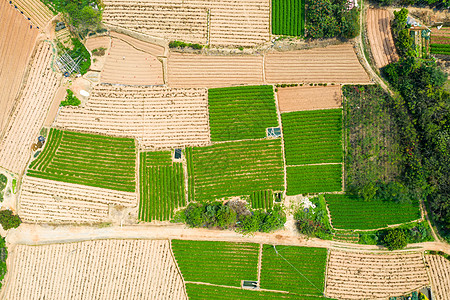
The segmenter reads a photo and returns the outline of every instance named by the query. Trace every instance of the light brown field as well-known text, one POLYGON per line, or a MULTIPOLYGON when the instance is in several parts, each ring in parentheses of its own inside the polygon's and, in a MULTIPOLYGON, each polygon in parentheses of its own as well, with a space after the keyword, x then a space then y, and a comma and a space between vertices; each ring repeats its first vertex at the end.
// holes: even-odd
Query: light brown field
POLYGON ((116 38, 112 38, 111 43, 111 47, 107 55, 101 74, 100 81, 104 83, 139 85, 159 85, 164 84, 163 71, 162 62, 152 55, 136 49, 128 43, 116 38))
POLYGON ((50 180, 27 176, 24 176, 22 183, 19 199, 19 206, 18 213, 23 221, 33 223, 99 223, 108 221, 109 210, 109 206, 136 207, 138 203, 136 193, 124 192, 101 188, 50 180))
POLYGON ((0 296, 3 299, 13 300, 18 299, 25 300, 52 299, 56 300, 79 299, 186 299, 184 284, 173 258, 168 240, 98 240, 63 244, 53 244, 37 246, 19 245, 9 249, 7 262, 8 270, 0 296))
POLYGON ((53 126, 65 129, 93 133, 97 133, 115 136, 123 136, 136 138, 141 147, 149 149, 181 147, 186 146, 204 146, 210 143, 207 93, 207 89, 182 89, 162 87, 96 85, 90 98, 84 107, 65 107, 61 109, 53 126))
POLYGON ((322 109, 337 108, 342 107, 342 98, 340 85, 333 86, 304 86, 294 87, 278 88, 277 96, 280 112, 287 112, 322 109))
POLYGON ((29 60, 35 44, 36 38, 39 32, 36 28, 30 29, 30 22, 26 20, 21 13, 6 1, 0 1, 0 17, 2 29, 0 32, 0 121, 0 139, 6 125, 15 103, 29 60))
POLYGON ((163 56, 165 53, 165 48, 159 45, 149 43, 149 42, 142 41, 125 34, 119 33, 114 31, 110 31, 110 36, 115 38, 120 39, 126 42, 136 49, 150 54, 157 57, 159 56, 163 56))
POLYGON ((331 250, 329 259, 326 290, 326 296, 338 299, 371 299, 386 298, 394 296, 399 296, 412 291, 423 287, 429 285, 428 278, 423 259, 422 253, 418 252, 414 253, 390 254, 376 254, 336 251, 338 250, 331 250))
POLYGON ((450 261, 439 255, 426 255, 425 257, 427 262, 429 266, 429 272, 431 276, 432 284, 432 288, 433 294, 436 300, 450 300, 450 261))
POLYGON ((7 127, 4 135, 0 143, 0 166, 14 173, 21 174, 25 169, 31 154, 31 145, 36 142, 40 130, 44 122, 56 91, 60 83, 60 76, 53 72, 50 65, 52 54, 52 50, 50 44, 46 42, 41 42, 36 48, 33 57, 29 73, 21 96, 17 103, 14 113, 7 127))
MULTIPOLYGON (((12 0, 13 4, 17 5, 18 9, 23 12, 24 15, 31 19, 31 22, 36 26, 37 26, 42 30, 48 23, 53 16, 53 14, 50 10, 44 3, 39 0, 12 0)), ((8 1, 3 1, 6 2, 8 1)))
POLYGON ((365 84, 370 83, 369 78, 364 69, 359 62, 352 45, 347 43, 347 44, 328 46, 329 47, 286 52, 270 52, 265 55, 265 70, 266 82, 271 84, 282 83, 314 83, 357 84, 365 84))
POLYGON ((390 63, 397 61, 398 59, 391 31, 390 20, 390 15, 389 11, 382 9, 367 9, 367 29, 368 37, 372 54, 374 58, 377 68, 381 68, 385 66, 390 63))
POLYGON ((270 0, 249 0, 237 2, 232 0, 173 0, 169 1, 159 0, 130 1, 118 0, 106 0, 103 19, 105 23, 163 38, 170 40, 178 40, 187 42, 205 44, 209 43, 214 46, 254 46, 269 41, 270 37, 270 0))
POLYGON ((263 60, 262 56, 220 56, 170 53, 168 60, 168 82, 169 86, 178 87, 222 87, 238 85, 249 85, 253 84, 257 85, 263 83, 263 60))

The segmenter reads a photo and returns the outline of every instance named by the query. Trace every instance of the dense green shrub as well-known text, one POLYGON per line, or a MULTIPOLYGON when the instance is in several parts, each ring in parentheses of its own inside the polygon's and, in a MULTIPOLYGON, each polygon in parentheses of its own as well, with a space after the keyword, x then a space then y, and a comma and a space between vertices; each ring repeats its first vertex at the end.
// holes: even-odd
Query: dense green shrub
POLYGON ((417 56, 417 53, 415 51, 413 38, 411 36, 409 32, 407 23, 408 9, 403 8, 398 11, 394 11, 394 19, 392 24, 392 28, 395 45, 401 56, 417 56))
POLYGON ((12 213, 12 211, 8 210, 1 210, 0 213, 0 223, 5 231, 6 230, 13 228, 17 228, 21 223, 21 220, 19 216, 12 213))
POLYGON ((83 43, 79 42, 81 41, 75 38, 72 38, 73 49, 68 51, 68 53, 76 62, 81 56, 81 63, 79 64, 80 68, 80 72, 83 76, 89 69, 91 64, 91 57, 89 52, 86 48, 83 43))
POLYGON ((169 42, 169 48, 187 48, 189 47, 193 49, 200 50, 203 48, 203 45, 197 44, 187 43, 180 41, 173 41, 169 42))
POLYGON ((2 285, 1 283, 3 279, 7 272, 7 268, 6 261, 8 254, 7 248, 6 246, 5 239, 2 237, 0 237, 0 289, 2 285))
MULTIPOLYGON (((401 230, 406 234, 407 243, 418 243, 432 241, 434 240, 431 231, 430 227, 426 221, 420 222, 415 222, 397 227, 397 230, 401 230)), ((384 239, 390 229, 383 229, 381 230, 358 232, 359 236, 359 244, 379 245, 383 245, 384 239)))
POLYGON ((407 238, 405 232, 401 229, 392 229, 387 232, 383 239, 383 244, 390 250, 396 250, 405 248, 407 244, 407 238))
POLYGON ((66 90, 67 94, 65 98, 65 100, 60 103, 60 106, 77 106, 81 104, 81 102, 74 94, 70 89, 68 89, 66 90))
POLYGON ((307 211, 301 207, 295 212, 294 217, 296 221, 296 225, 298 229, 301 233, 312 237, 316 237, 324 239, 332 239, 333 230, 330 224, 327 211, 326 206, 325 200, 323 195, 320 195, 309 200, 317 206, 314 208, 310 207, 307 211))
POLYGON ((4 174, 0 174, 0 192, 3 191, 4 187, 5 188, 7 184, 7 178, 4 174))

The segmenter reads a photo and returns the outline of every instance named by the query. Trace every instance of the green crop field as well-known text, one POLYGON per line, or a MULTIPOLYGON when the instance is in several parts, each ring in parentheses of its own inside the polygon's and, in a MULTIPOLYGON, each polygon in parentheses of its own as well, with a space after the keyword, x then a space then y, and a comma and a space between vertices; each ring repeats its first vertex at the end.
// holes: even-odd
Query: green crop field
POLYGON ((171 154, 170 150, 162 152, 142 152, 140 155, 140 194, 139 219, 144 221, 163 220, 169 220, 173 215, 173 210, 186 204, 184 185, 184 176, 182 163, 172 163, 171 154))
POLYGON ((202 282, 214 284, 233 286, 239 287, 242 280, 257 280, 257 273, 259 249, 259 245, 250 243, 238 243, 220 242, 198 241, 172 240, 172 247, 174 255, 183 276, 186 281, 202 282))
POLYGON ((323 294, 325 278, 325 271, 327 260, 327 248, 318 248, 287 246, 276 246, 276 252, 272 245, 264 245, 263 250, 261 276, 261 280, 260 287, 266 289, 281 290, 300 295, 304 294, 309 295, 316 295, 320 296, 323 294))
POLYGON ((262 208, 264 209, 273 207, 274 196, 272 190, 265 190, 263 191, 259 191, 253 192, 250 196, 250 201, 252 208, 262 208))
POLYGON ((430 52, 433 54, 437 54, 450 55, 450 44, 431 44, 430 47, 430 52))
POLYGON ((187 283, 186 288, 189 299, 194 300, 203 300, 207 299, 222 300, 228 300, 232 299, 247 300, 261 299, 268 300, 284 300, 315 300, 319 299, 324 300, 330 298, 326 298, 318 296, 308 296, 274 292, 243 289, 230 288, 217 286, 204 285, 200 284, 187 283))
POLYGON ((265 86, 251 86, 233 87, 209 89, 208 92, 209 114, 211 134, 211 141, 225 141, 262 138, 266 137, 266 127, 278 127, 278 121, 273 89, 272 86, 267 85, 265 86))
POLYGON ((135 140, 127 138, 120 138, 51 129, 44 149, 37 159, 32 162, 27 173, 30 176, 66 182, 122 191, 134 192, 136 185, 135 179, 136 167, 136 157, 135 140))
POLYGON ((342 109, 330 109, 328 110, 302 111, 300 112, 282 113, 283 134, 285 146, 286 165, 295 165, 319 163, 339 163, 343 161, 342 134, 342 109))
POLYGON ((193 164, 192 151, 192 147, 191 149, 190 147, 185 149, 184 153, 186 158, 187 163, 188 183, 188 200, 189 202, 194 201, 195 197, 194 186, 194 173, 193 164))
POLYGON ((286 169, 287 177, 287 195, 293 195, 313 193, 342 191, 342 164, 328 164, 324 165, 311 165, 287 167, 286 169))
POLYGON ((355 196, 330 194, 325 196, 331 216, 333 227, 340 229, 373 229, 385 227, 388 225, 404 223, 421 218, 418 202, 408 203, 399 203, 392 201, 379 201, 381 200, 366 201, 355 196))
POLYGON ((195 147, 192 151, 192 157, 187 156, 188 164, 193 164, 195 199, 198 201, 205 201, 234 196, 249 195, 256 191, 267 190, 280 191, 284 190, 283 162, 282 158, 281 143, 281 139, 230 142, 217 144, 206 147, 195 147))
POLYGON ((305 19, 305 0, 272 0, 272 34, 277 35, 282 35, 297 36, 304 35, 305 19))

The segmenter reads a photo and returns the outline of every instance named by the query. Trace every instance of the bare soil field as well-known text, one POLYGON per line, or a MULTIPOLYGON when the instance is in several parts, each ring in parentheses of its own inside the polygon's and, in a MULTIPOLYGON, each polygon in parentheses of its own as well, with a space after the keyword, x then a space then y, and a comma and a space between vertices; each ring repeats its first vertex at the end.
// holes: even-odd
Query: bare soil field
POLYGON ((119 84, 142 85, 160 85, 164 83, 162 62, 152 55, 136 49, 128 43, 119 39, 112 38, 111 42, 111 46, 101 73, 100 81, 104 83, 119 84))
POLYGON ((174 53, 170 53, 168 60, 168 82, 169 86, 178 87, 206 87, 210 88, 217 87, 222 87, 238 85, 257 85, 263 83, 263 56, 216 56, 174 53))
POLYGON ((169 1, 159 0, 148 0, 140 1, 138 6, 133 2, 118 0, 106 0, 103 19, 105 23, 148 34, 152 36, 162 37, 171 40, 179 40, 192 43, 209 44, 215 46, 254 46, 269 41, 270 37, 270 0, 249 0, 238 2, 231 0, 173 0, 169 1))
POLYGON ((165 48, 159 45, 154 44, 137 39, 125 34, 120 33, 112 31, 110 31, 110 36, 114 38, 120 39, 126 42, 136 49, 150 54, 157 57, 160 56, 164 56, 165 54, 165 48))
POLYGON ((339 299, 371 299, 386 298, 394 296, 399 296, 411 291, 429 285, 428 278, 424 263, 422 252, 395 254, 376 254, 352 252, 347 252, 331 250, 329 259, 327 277, 326 296, 339 299))
POLYGON ((137 139, 141 147, 148 149, 156 149, 189 146, 204 146, 210 143, 207 91, 206 89, 183 89, 163 87, 125 86, 115 86, 102 84, 95 87, 88 101, 84 107, 65 107, 61 109, 53 126, 70 130, 119 136, 133 137, 137 139))
POLYGON ((85 45, 88 50, 89 50, 92 54, 94 50, 100 51, 92 55, 90 70, 99 71, 103 69, 105 62, 108 56, 109 50, 111 46, 111 38, 108 36, 101 36, 99 37, 87 38, 85 45), (97 49, 104 48, 104 53, 97 49))
POLYGON ((286 52, 270 52, 265 55, 265 75, 267 83, 314 83, 357 84, 364 84, 371 83, 367 74, 359 62, 354 49, 352 45, 348 43, 347 44, 328 46, 328 47, 286 52))
POLYGON ((429 271, 432 282, 432 286, 433 294, 436 300, 450 300, 450 261, 439 255, 426 255, 425 257, 427 262, 429 266, 429 271))
POLYGON ((9 250, 7 262, 8 271, 0 294, 0 298, 12 300, 17 299, 29 300, 40 299, 167 299, 186 299, 184 283, 171 253, 169 240, 97 240, 66 244, 54 244, 38 246, 17 245, 9 250))
POLYGON ((16 98, 20 88, 39 31, 35 28, 30 29, 30 21, 26 20, 22 14, 7 1, 0 1, 0 18, 2 26, 2 30, 0 30, 0 123, 0 138, 9 118, 9 116, 16 102, 16 98))
POLYGON ((308 110, 338 108, 342 107, 342 100, 341 85, 332 85, 330 86, 304 86, 294 87, 278 88, 277 96, 280 112, 288 112, 308 110))
POLYGON ((380 9, 367 9, 367 32, 371 50, 377 68, 382 68, 388 64, 398 60, 398 54, 397 54, 392 35, 390 23, 391 18, 391 14, 388 10, 380 9))
POLYGON ((55 94, 60 84, 60 75, 52 71, 51 66, 52 50, 49 42, 41 42, 36 48, 33 57, 29 73, 23 90, 12 117, 0 142, 0 166, 14 173, 19 174, 23 172, 28 162, 31 152, 31 145, 36 142, 40 130, 45 120, 55 94))
MULTIPOLYGON (((42 29, 45 27, 53 16, 53 14, 50 10, 44 3, 39 0, 13 0, 12 3, 17 6, 20 11, 24 13, 24 15, 31 19, 32 24, 42 29)), ((8 1, 3 1, 6 2, 8 1)))
POLYGON ((138 207, 137 193, 124 192, 113 190, 63 182, 50 180, 27 176, 23 177, 19 201, 19 205, 18 210, 22 220, 25 222, 50 223, 99 223, 108 221, 109 206, 134 207, 138 207))

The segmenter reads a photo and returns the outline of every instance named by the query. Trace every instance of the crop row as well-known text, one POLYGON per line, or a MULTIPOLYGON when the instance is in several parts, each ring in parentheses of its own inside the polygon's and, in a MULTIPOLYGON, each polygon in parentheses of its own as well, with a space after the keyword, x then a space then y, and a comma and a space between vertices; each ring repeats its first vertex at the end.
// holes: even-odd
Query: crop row
POLYGON ((194 170, 193 163, 192 148, 190 147, 186 148, 185 149, 185 154, 187 166, 188 186, 188 201, 191 202, 195 200, 195 196, 194 177, 194 170))
POLYGON ((32 162, 27 173, 28 175, 36 177, 72 183, 131 192, 135 192, 135 144, 133 139, 117 138, 51 129, 49 135, 46 146, 38 158, 32 162))
POLYGON ((334 192, 342 190, 342 164, 328 164, 326 165, 311 165, 287 167, 286 171, 287 173, 287 195, 292 195, 313 193, 326 192, 334 192))
POLYGON ((283 35, 298 36, 304 34, 304 27, 305 23, 304 19, 305 13, 305 0, 272 0, 272 33, 276 35, 283 35))
POLYGON ((278 127, 276 107, 274 97, 273 86, 247 86, 209 89, 208 94, 209 112, 211 135, 211 141, 223 141, 264 138, 266 135, 266 127, 278 127))
POLYGON ((402 203, 391 201, 384 201, 378 200, 366 201, 355 196, 347 195, 340 195, 330 194, 325 197, 330 211, 333 227, 341 229, 373 229, 385 227, 389 225, 404 223, 420 218, 420 211, 418 202, 414 201, 402 203))
POLYGON ((253 192, 250 196, 250 200, 252 208, 261 208, 265 209, 268 208, 272 208, 273 204, 274 197, 273 192, 272 190, 265 190, 261 191, 257 191, 253 192))
POLYGON ((450 44, 431 44, 431 53, 436 54, 450 55, 450 44))

